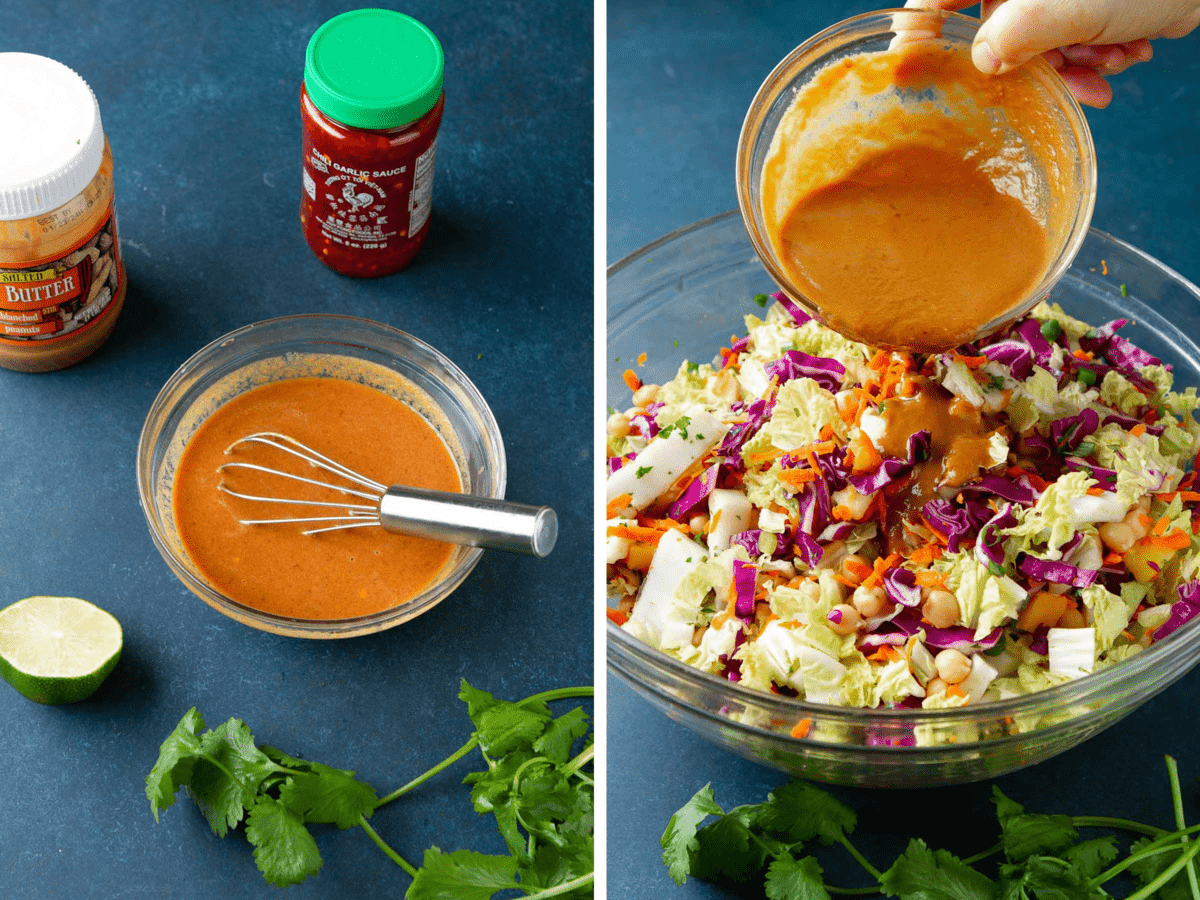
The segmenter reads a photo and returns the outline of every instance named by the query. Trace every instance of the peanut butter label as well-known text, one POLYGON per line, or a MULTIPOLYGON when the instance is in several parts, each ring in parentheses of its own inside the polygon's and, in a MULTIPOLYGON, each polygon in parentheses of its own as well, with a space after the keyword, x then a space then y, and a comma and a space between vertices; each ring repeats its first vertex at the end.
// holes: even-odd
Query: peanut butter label
POLYGON ((97 230, 61 258, 24 268, 0 268, 0 341, 13 343, 58 338, 77 331, 96 321, 110 306, 120 287, 121 273, 115 211, 111 211, 97 230))

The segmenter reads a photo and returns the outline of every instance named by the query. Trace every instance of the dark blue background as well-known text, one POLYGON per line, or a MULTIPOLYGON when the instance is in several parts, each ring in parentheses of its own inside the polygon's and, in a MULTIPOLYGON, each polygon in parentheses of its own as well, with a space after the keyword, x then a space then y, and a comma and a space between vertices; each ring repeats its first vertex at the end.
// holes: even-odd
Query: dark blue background
MULTIPOLYGON (((804 39, 843 18, 879 7, 861 3, 609 0, 607 14, 607 262, 612 263, 646 243, 680 227, 736 207, 733 169, 737 138, 745 112, 758 87, 774 65, 804 39)), ((1179 41, 1154 41, 1156 58, 1113 79, 1115 98, 1108 110, 1087 110, 1098 156, 1099 182, 1093 225, 1130 242, 1196 282, 1200 274, 1200 33, 1179 41)), ((607 680, 609 741, 608 896, 614 900, 681 897, 724 897, 728 894, 694 880, 677 890, 661 864, 659 839, 671 814, 709 780, 724 807, 760 801, 787 776, 719 750, 673 723, 611 675, 607 680)), ((1035 811, 1126 816, 1164 825, 1172 819, 1163 754, 1177 758, 1191 822, 1200 818, 1197 706, 1200 672, 1196 670, 1122 722, 1073 752, 997 781, 1003 791, 1035 811)), ((880 867, 887 867, 913 834, 965 855, 989 847, 996 837, 989 782, 956 788, 906 791, 834 790, 859 812, 858 846, 880 867)), ((827 880, 847 886, 864 884, 861 870, 847 856, 834 853, 825 860, 827 880)))
MULTIPOLYGON (((411 267, 395 276, 371 281, 348 280, 324 268, 305 246, 298 223, 300 176, 299 94, 306 41, 321 22, 354 6, 336 2, 183 4, 6 0, 0 7, 0 50, 42 53, 75 68, 96 91, 115 162, 116 199, 130 287, 125 309, 112 338, 92 359, 58 374, 25 375, 0 370, 0 606, 32 594, 82 595, 112 612, 124 625, 125 656, 96 696, 73 707, 41 707, 0 684, 0 897, 259 897, 271 894, 241 836, 218 840, 185 797, 156 826, 142 789, 162 739, 193 704, 213 726, 233 715, 247 720, 258 739, 296 755, 356 771, 383 795, 458 749, 472 730, 457 692, 460 678, 506 699, 593 680, 591 483, 593 267, 593 19, 570 3, 536 0, 463 4, 415 0, 402 8, 431 27, 444 45, 446 105, 439 141, 431 237, 411 267), (492 406, 506 442, 510 498, 557 508, 561 540, 548 560, 487 553, 463 587, 424 617, 378 635, 330 643, 284 638, 249 629, 211 610, 176 581, 154 549, 138 504, 133 462, 143 418, 161 384, 195 350, 232 329, 272 316, 305 312, 350 313, 394 325, 437 347, 464 369, 492 406)), ((475 815, 461 778, 482 760, 477 754, 377 814, 373 824, 401 855, 418 864, 426 846, 503 851, 493 820, 475 815)), ((410 880, 361 833, 319 827, 324 870, 289 897, 401 896, 410 880)))

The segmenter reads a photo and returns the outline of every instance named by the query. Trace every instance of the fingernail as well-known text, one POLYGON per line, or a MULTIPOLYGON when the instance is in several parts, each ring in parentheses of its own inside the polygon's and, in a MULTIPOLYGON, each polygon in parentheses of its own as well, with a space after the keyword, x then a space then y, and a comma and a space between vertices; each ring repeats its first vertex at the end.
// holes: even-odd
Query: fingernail
POLYGON ((1002 63, 998 56, 986 42, 980 41, 975 43, 972 49, 972 56, 975 66, 982 72, 986 74, 996 74, 1001 71, 1002 63))

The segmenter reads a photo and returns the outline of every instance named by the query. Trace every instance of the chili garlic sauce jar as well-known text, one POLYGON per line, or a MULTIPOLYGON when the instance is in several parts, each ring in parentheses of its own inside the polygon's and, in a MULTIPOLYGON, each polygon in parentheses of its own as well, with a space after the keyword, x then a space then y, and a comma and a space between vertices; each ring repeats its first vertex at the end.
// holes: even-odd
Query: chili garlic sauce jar
POLYGON ((112 156, 103 130, 98 102, 83 77, 59 62, 32 53, 0 52, 0 366, 21 371, 48 371, 72 365, 93 353, 112 332, 123 304, 127 280, 119 247, 114 201, 112 156))
POLYGON ((411 261, 428 236, 437 134, 443 111, 443 53, 439 41, 426 26, 406 15, 389 10, 363 9, 340 14, 317 29, 307 47, 301 98, 303 133, 303 183, 300 216, 305 237, 315 256, 335 271, 350 276, 379 276, 397 272, 411 261))

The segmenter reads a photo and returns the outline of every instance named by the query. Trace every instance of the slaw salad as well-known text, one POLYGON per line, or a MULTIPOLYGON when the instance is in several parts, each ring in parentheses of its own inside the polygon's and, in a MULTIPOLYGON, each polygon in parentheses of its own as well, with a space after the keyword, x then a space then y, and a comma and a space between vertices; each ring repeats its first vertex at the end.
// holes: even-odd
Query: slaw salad
POLYGON ((1127 660, 1200 613, 1200 499, 1193 466, 1200 441, 1195 388, 1174 392, 1170 368, 1120 335, 1125 319, 1094 327, 1046 304, 986 340, 930 356, 879 350, 842 338, 778 292, 763 317, 747 315, 745 332, 709 363, 685 362, 664 385, 642 385, 632 369, 625 374, 635 403, 609 417, 606 546, 610 619, 634 636, 691 666, 762 691, 843 707, 942 709, 1023 696, 1127 660))

